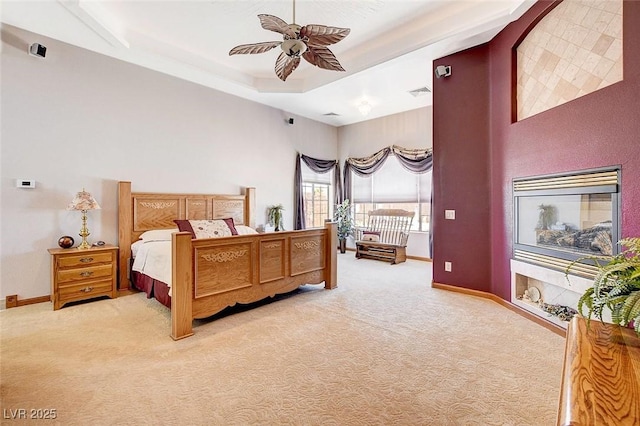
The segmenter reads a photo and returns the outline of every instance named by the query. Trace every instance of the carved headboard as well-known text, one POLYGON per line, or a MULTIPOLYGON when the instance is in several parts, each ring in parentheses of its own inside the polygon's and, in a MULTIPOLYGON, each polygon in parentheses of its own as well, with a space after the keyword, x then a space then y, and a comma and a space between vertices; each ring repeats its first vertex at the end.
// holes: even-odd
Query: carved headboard
POLYGON ((255 188, 245 188, 242 195, 158 193, 131 193, 131 182, 122 181, 118 183, 118 234, 120 278, 119 289, 127 289, 129 285, 129 276, 128 271, 131 254, 131 244, 138 239, 143 232, 154 229, 168 229, 177 228, 174 219, 210 219, 230 217, 234 219, 235 224, 255 227, 255 188))

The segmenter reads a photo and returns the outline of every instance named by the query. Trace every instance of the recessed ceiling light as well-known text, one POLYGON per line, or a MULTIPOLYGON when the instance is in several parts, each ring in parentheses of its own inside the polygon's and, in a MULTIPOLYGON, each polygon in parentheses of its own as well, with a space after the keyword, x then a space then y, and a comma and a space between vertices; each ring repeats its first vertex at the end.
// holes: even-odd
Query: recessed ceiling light
POLYGON ((365 101, 362 101, 358 106, 358 108, 360 112, 363 116, 367 116, 370 112, 372 108, 372 106, 369 102, 365 101))
POLYGON ((420 88, 409 91, 410 94, 415 97, 418 97, 426 95, 432 91, 427 87, 426 86, 420 88))

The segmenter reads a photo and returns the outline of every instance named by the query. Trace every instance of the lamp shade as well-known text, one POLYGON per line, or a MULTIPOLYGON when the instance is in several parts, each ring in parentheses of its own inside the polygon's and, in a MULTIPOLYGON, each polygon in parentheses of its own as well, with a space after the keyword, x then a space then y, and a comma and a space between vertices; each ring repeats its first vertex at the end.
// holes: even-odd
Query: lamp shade
POLYGON ((102 209, 97 202, 92 196, 91 194, 87 192, 83 189, 82 191, 78 192, 72 202, 67 206, 67 210, 78 210, 82 211, 91 210, 102 209))

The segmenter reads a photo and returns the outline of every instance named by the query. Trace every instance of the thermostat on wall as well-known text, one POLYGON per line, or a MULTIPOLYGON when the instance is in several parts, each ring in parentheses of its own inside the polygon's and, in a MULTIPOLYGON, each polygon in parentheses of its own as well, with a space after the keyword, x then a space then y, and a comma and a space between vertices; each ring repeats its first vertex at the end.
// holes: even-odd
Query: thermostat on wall
POLYGON ((35 188, 36 186, 36 181, 34 180, 21 179, 17 179, 16 182, 16 186, 19 188, 35 188))

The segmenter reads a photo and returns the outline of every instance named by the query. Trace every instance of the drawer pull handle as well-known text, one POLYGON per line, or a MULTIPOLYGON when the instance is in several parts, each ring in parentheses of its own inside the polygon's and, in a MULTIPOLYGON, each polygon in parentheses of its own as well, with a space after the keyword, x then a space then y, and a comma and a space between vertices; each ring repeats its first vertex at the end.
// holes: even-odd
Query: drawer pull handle
POLYGON ((82 263, 89 263, 93 261, 94 259, 91 257, 85 257, 78 260, 82 263))
POLYGON ((90 277, 93 273, 93 271, 85 271, 81 273, 80 272, 80 276, 85 277, 90 277))
POLYGON ((92 291, 93 289, 93 287, 87 287, 82 289, 79 291, 87 293, 92 291))

